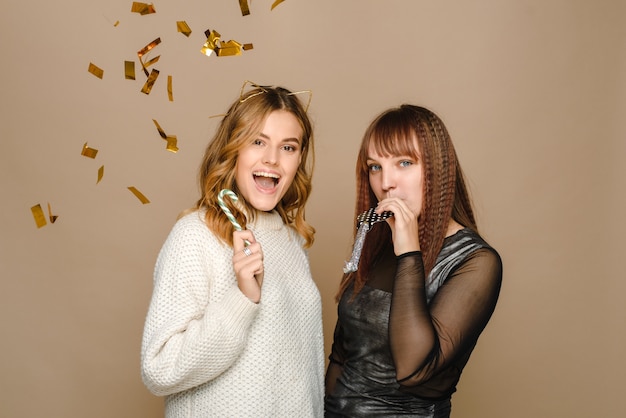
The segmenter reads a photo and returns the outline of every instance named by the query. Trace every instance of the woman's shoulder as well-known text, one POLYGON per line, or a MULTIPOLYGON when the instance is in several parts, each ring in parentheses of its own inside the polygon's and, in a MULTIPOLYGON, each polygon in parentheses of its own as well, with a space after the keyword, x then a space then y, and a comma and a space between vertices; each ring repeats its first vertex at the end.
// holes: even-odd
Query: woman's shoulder
POLYGON ((205 210, 195 210, 189 212, 183 213, 175 222, 168 236, 168 241, 192 240, 207 243, 218 240, 208 227, 205 221, 205 210))

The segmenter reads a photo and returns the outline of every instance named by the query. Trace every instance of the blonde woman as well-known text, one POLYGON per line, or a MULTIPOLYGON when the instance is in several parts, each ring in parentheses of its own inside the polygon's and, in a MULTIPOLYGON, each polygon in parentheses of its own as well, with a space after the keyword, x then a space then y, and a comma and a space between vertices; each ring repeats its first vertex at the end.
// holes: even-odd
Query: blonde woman
POLYGON ((323 377, 324 360, 320 294, 311 276, 307 250, 313 242, 314 230, 305 220, 304 207, 310 194, 313 159, 313 131, 306 110, 296 94, 283 87, 255 86, 233 103, 206 150, 199 174, 201 195, 195 207, 177 220, 159 253, 154 272, 154 289, 145 324, 142 346, 142 377, 148 389, 157 396, 165 396, 165 417, 319 417, 323 415, 323 377), (239 197, 235 203, 226 199, 233 216, 244 229, 237 231, 220 207, 217 196, 222 189, 231 189, 239 197))

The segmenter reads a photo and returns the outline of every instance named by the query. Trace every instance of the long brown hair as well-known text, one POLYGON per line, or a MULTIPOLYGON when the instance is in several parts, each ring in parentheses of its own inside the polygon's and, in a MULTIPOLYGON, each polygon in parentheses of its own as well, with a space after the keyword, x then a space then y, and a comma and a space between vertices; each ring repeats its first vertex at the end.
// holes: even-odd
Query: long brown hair
MULTIPOLYGON (((386 110, 373 120, 364 134, 356 163, 356 198, 355 216, 377 205, 377 199, 369 183, 368 150, 371 145, 380 155, 413 156, 422 160, 424 181, 423 204, 419 220, 419 240, 424 262, 426 278, 434 266, 437 257, 442 247, 450 219, 453 219, 463 226, 477 231, 472 205, 464 177, 449 134, 441 119, 430 110, 414 105, 404 104, 399 107, 386 110), (415 148, 415 138, 420 149, 415 148)), ((354 293, 360 292, 366 281, 368 273, 376 257, 384 247, 392 245, 391 229, 385 222, 375 225, 367 235, 363 248, 358 271, 344 275, 337 298, 339 298, 348 286, 354 282, 354 293)))
MULTIPOLYGON (((312 174, 314 163, 313 134, 312 125, 306 111, 297 96, 285 88, 279 87, 256 86, 234 102, 222 120, 215 135, 208 145, 199 171, 199 182, 201 195, 194 209, 206 208, 206 224, 221 240, 232 246, 232 225, 219 206, 218 195, 222 189, 229 188, 239 195, 234 178, 238 156, 241 149, 257 139, 269 114, 277 110, 288 111, 295 116, 303 130, 301 141, 301 161, 293 181, 276 208, 284 223, 293 227, 305 240, 305 246, 309 247, 313 244, 315 229, 305 221, 305 205, 311 193, 312 187, 312 174)), ((232 205, 230 201, 225 201, 240 225, 245 226, 247 213, 254 220, 255 210, 240 195, 238 205, 232 205)))

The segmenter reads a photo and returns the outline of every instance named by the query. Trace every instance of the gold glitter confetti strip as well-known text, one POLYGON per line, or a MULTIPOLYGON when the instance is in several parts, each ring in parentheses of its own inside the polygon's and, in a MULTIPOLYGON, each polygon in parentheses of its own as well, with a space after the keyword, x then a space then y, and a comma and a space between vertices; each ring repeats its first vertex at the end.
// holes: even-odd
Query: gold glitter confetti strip
POLYGON ((103 165, 99 168, 98 173, 97 184, 102 180, 104 173, 104 165, 103 165))
POLYGON ((172 80, 172 76, 170 75, 168 75, 167 87, 168 97, 169 101, 174 101, 173 95, 172 80))
POLYGON ((138 13, 141 15, 144 15, 156 13, 156 11, 152 3, 149 3, 133 2, 131 8, 131 12, 138 13))
POLYGON ((120 23, 118 19, 113 25, 115 27, 117 27, 119 24, 120 23))
POLYGON ((143 205, 150 203, 149 199, 144 196, 140 191, 133 186, 128 186, 130 187, 126 187, 142 202, 140 203, 145 204, 143 205))
POLYGON ((243 45, 243 50, 249 50, 253 49, 253 44, 251 43, 247 43, 243 45))
POLYGON ((245 16, 250 14, 249 8, 247 0, 239 0, 240 7, 242 14, 242 16, 245 16))
POLYGON ((82 155, 90 158, 95 159, 98 152, 98 150, 93 148, 90 148, 87 144, 87 142, 86 141, 82 149, 81 154, 82 155))
POLYGON ((277 0, 272 4, 271 9, 272 10, 284 1, 285 0, 277 0))
POLYGON ((143 87, 142 86, 141 92, 145 93, 146 95, 150 94, 152 88, 159 74, 159 70, 153 69, 151 73, 143 87))
POLYGON ((101 79, 103 78, 103 75, 104 71, 94 64, 92 63, 90 63, 88 68, 88 72, 101 79))
POLYGON ((38 229, 46 225, 47 223, 45 216, 40 204, 31 207, 31 211, 34 219, 38 229))
POLYGON ((58 218, 58 216, 56 215, 52 215, 51 206, 49 202, 48 203, 48 211, 50 223, 54 224, 58 218))
POLYGON ((133 61, 124 61, 124 67, 125 79, 131 80, 135 80, 136 79, 135 74, 135 62, 133 61))
POLYGON ((176 136, 168 136, 166 137, 167 143, 166 150, 171 151, 169 152, 177 153, 179 149, 177 146, 177 140, 176 136))
POLYGON ((186 22, 184 21, 178 21, 176 22, 177 26, 177 31, 183 34, 188 37, 190 36, 192 32, 190 28, 186 22))

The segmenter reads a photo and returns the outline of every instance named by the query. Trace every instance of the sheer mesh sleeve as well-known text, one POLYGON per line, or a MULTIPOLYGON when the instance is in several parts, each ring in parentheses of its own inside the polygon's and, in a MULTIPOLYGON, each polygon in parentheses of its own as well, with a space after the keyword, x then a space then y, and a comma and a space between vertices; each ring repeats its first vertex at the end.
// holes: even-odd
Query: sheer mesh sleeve
POLYGON ((390 312, 389 331, 391 350, 399 383, 407 389, 423 384, 428 395, 443 394, 456 384, 464 365, 480 334, 489 320, 495 308, 502 280, 502 264, 497 252, 487 247, 473 252, 454 270, 437 292, 429 305, 426 300, 424 271, 421 253, 415 252, 399 256, 390 312))
POLYGON ((343 369, 343 365, 345 356, 342 348, 343 340, 341 324, 339 319, 336 324, 331 352, 329 358, 329 362, 325 378, 326 394, 332 393, 334 389, 335 384, 343 369))

